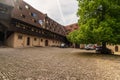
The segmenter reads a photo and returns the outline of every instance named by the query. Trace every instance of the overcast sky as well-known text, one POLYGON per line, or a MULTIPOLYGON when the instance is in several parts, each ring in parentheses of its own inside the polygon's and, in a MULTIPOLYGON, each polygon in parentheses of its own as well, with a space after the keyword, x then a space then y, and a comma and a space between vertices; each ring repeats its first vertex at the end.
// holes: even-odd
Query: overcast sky
POLYGON ((36 9, 44 13, 45 15, 47 13, 48 16, 59 23, 63 25, 67 25, 71 24, 76 23, 78 19, 76 15, 78 7, 78 5, 77 0, 23 0, 32 6, 36 9))

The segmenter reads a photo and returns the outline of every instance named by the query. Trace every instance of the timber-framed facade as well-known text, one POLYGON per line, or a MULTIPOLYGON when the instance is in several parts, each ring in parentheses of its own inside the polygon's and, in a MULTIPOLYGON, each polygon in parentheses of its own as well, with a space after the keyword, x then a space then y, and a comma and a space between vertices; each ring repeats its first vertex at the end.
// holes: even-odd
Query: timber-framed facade
POLYGON ((25 47, 42 46, 60 46, 61 43, 66 43, 67 41, 66 36, 66 32, 64 26, 60 25, 60 24, 53 20, 45 14, 42 14, 44 13, 38 11, 28 4, 22 0, 4 0, 0 1, 0 16, 1 14, 0 21, 0 45, 6 45, 12 47, 25 47), (7 4, 9 3, 10 5, 7 4), (6 17, 3 17, 4 16, 6 17))

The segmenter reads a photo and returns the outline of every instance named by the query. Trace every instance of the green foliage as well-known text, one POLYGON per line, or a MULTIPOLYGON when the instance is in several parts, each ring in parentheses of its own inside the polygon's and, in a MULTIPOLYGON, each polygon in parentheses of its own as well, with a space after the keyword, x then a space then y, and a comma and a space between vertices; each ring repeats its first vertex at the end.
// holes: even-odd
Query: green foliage
POLYGON ((120 0, 78 0, 79 4, 78 5, 79 7, 78 12, 77 14, 79 18, 78 23, 80 27, 79 30, 75 31, 71 33, 67 36, 70 41, 76 43, 92 43, 105 42, 115 44, 120 44, 120 0))

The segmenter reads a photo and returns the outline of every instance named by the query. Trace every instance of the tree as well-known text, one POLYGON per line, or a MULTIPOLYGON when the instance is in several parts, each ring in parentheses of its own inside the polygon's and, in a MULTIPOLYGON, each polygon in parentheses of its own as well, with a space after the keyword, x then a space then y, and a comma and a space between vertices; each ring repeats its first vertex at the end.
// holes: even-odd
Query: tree
POLYGON ((119 44, 120 44, 120 0, 78 0, 79 5, 78 3, 79 8, 77 14, 79 18, 78 23, 80 27, 79 30, 69 34, 68 37, 68 39, 72 42, 74 41, 76 43, 96 43, 101 42, 102 44, 103 49, 105 50, 106 48, 106 43, 119 44))

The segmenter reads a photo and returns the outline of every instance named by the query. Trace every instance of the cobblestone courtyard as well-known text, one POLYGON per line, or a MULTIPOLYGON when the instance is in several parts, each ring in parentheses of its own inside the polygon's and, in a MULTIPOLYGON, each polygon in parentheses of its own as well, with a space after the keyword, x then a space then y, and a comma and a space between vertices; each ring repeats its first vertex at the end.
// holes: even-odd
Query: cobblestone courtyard
POLYGON ((120 80, 120 56, 115 55, 111 55, 95 54, 94 51, 90 53, 86 52, 83 51, 85 50, 67 48, 63 49, 64 48, 41 48, 37 47, 39 48, 24 48, 19 49, 7 48, 0 48, 0 80, 120 80))

